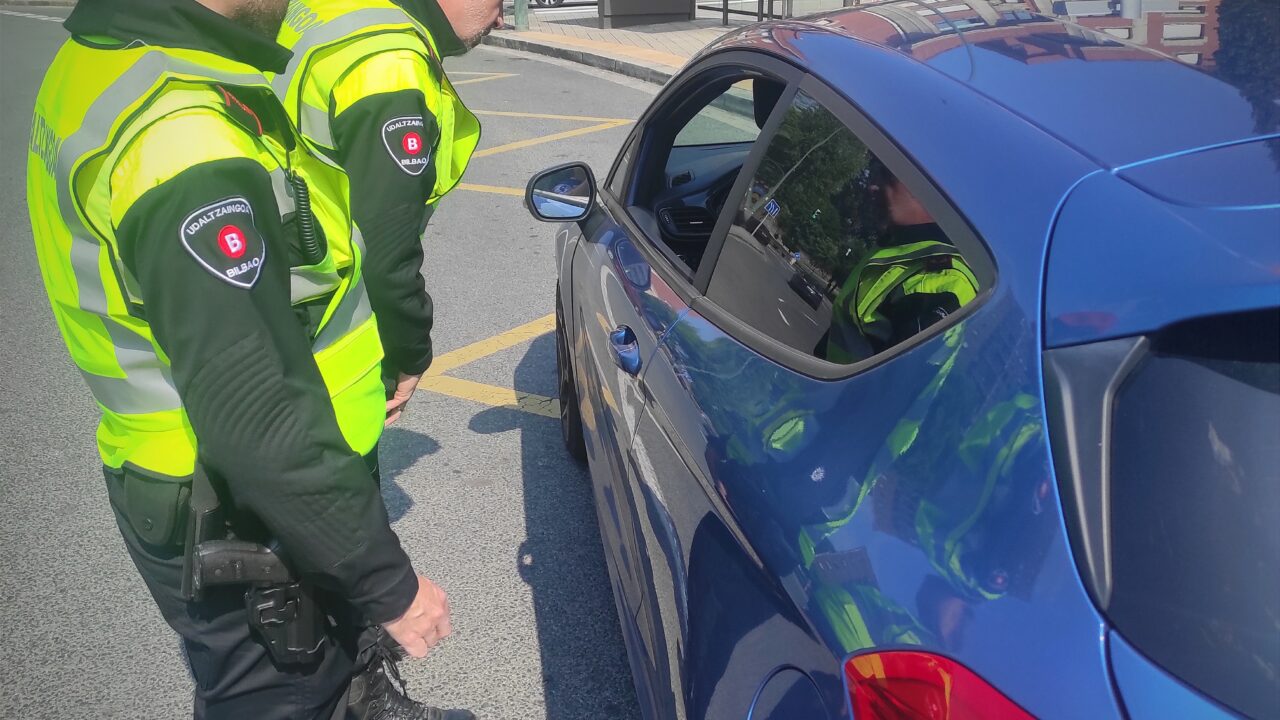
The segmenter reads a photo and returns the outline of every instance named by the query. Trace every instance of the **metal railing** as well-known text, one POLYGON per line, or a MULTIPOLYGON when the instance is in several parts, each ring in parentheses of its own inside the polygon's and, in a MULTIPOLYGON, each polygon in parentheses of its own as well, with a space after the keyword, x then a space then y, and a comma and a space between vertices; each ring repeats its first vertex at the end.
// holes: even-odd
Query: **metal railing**
POLYGON ((728 25, 730 15, 737 15, 753 17, 758 21, 769 19, 780 19, 792 16, 792 8, 794 0, 756 0, 756 7, 755 11, 729 6, 750 4, 741 0, 721 0, 720 4, 698 4, 697 9, 703 10, 720 11, 722 15, 722 23, 728 25), (774 11, 781 5, 781 13, 774 11))

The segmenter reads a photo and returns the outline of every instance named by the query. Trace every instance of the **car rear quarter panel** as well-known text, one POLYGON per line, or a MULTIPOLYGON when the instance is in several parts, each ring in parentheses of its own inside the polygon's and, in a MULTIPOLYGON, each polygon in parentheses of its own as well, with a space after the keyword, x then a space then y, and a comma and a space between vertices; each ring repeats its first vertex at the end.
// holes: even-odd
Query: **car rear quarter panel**
POLYGON ((1056 347, 1141 334, 1183 319, 1280 306, 1280 207, 1227 208, 1189 207, 1160 201, 1113 174, 1100 173, 1083 181, 1066 202, 1054 236, 1046 276, 1046 345, 1056 347))

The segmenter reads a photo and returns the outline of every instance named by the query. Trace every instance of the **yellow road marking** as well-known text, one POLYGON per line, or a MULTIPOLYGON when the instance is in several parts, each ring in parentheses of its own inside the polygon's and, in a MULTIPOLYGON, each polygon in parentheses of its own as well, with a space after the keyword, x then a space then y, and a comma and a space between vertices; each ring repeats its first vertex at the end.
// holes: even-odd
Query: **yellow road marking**
POLYGON ((462 190, 519 197, 523 197, 525 193, 524 189, 507 187, 467 183, 459 183, 457 188, 462 190))
POLYGON ((547 143, 611 129, 623 126, 632 122, 631 120, 615 120, 580 128, 514 142, 478 151, 473 154, 473 158, 481 158, 547 143))
MULTIPOLYGON (((455 87, 458 86, 483 82, 499 79, 503 79, 518 76, 514 73, 487 73, 482 77, 478 77, 450 83, 455 87)), ((472 74, 470 73, 455 73, 448 74, 472 74)))
POLYGON ((439 375, 423 377, 420 385, 422 389, 451 397, 468 400, 493 407, 502 407, 550 418, 559 418, 559 403, 557 399, 474 382, 457 378, 439 375))
POLYGON ((541 119, 604 123, 608 122, 627 123, 632 121, 627 119, 568 115, 518 112, 510 111, 472 111, 479 116, 512 117, 518 118, 541 119))
POLYGON ((559 403, 557 399, 443 375, 445 373, 553 331, 555 326, 555 315, 551 314, 494 336, 437 357, 418 385, 421 389, 494 407, 502 407, 550 418, 559 418, 559 403))
POLYGON ((440 376, 445 373, 506 349, 516 346, 553 331, 555 327, 555 314, 551 314, 481 341, 468 345, 435 358, 426 376, 440 376))

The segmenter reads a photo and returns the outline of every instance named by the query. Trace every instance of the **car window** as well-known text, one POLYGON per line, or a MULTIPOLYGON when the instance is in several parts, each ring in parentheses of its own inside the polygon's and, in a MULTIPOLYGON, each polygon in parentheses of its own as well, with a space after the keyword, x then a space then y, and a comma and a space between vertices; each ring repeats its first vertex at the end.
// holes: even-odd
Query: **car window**
POLYGON ((756 122, 753 83, 747 79, 732 85, 704 107, 679 131, 674 142, 674 147, 684 147, 733 143, 750 143, 757 139, 761 130, 756 122))
POLYGON ((725 207, 741 169, 786 85, 745 68, 721 67, 691 81, 653 112, 645 132, 643 158, 633 177, 627 211, 646 236, 690 279, 697 271, 717 221, 725 207))
POLYGON ((968 263, 923 204, 839 118, 802 91, 796 95, 769 144, 735 214, 707 290, 708 299, 756 330, 794 349, 837 364, 854 364, 886 351, 937 324, 974 299, 982 289, 968 263))
POLYGON ((1280 617, 1280 538, 1275 527, 1280 511, 1280 446, 1275 442, 1280 424, 1280 311, 1272 310, 1213 316, 1172 326, 1150 336, 1151 350, 1118 388, 1111 410, 1109 510, 1111 573, 1114 582, 1106 612, 1124 638, 1163 668, 1248 717, 1264 717, 1275 712, 1280 658, 1276 619, 1280 617))

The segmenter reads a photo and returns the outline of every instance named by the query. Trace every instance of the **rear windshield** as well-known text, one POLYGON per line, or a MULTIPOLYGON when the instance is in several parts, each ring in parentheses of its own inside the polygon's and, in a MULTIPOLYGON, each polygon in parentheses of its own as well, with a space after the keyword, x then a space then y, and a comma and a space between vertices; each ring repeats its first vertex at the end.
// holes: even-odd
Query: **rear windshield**
POLYGON ((1213 698, 1252 717, 1274 716, 1280 691, 1280 312, 1264 312, 1186 323, 1153 338, 1153 351, 1120 388, 1113 411, 1112 474, 1113 592, 1108 614, 1124 637, 1161 666, 1213 698))

